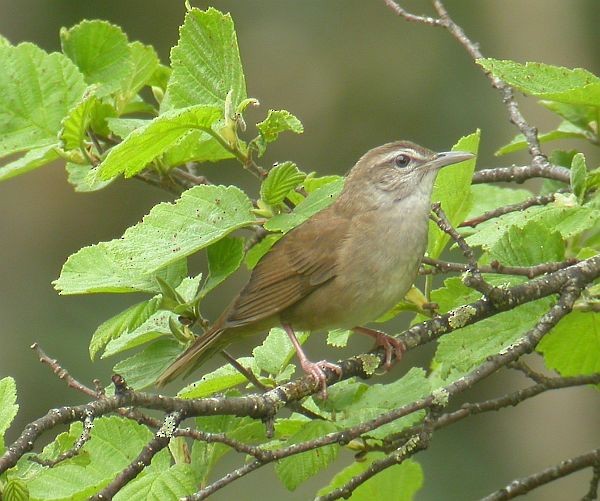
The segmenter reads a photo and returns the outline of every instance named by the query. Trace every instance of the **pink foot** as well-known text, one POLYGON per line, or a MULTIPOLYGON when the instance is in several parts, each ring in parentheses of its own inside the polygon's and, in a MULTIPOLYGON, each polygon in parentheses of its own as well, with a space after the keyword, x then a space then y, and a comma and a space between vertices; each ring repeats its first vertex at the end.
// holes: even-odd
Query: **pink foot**
POLYGON ((318 382, 321 389, 320 393, 323 400, 327 399, 327 377, 323 369, 329 369, 336 373, 340 377, 342 373, 342 370, 340 366, 324 360, 317 362, 312 362, 305 358, 301 360, 301 365, 304 371, 318 382))
POLYGON ((302 367, 304 371, 318 382, 321 389, 321 395, 323 399, 327 399, 327 377, 323 369, 329 369, 336 373, 340 377, 342 373, 341 367, 337 365, 324 360, 317 362, 312 362, 308 359, 295 335, 295 334, 291 326, 287 324, 282 324, 283 327, 296 351, 302 367))
POLYGON ((375 339, 376 346, 382 347, 385 351, 385 361, 384 366, 387 372, 392 366, 392 356, 394 355, 397 362, 401 359, 406 348, 403 342, 380 331, 363 327, 355 327, 353 330, 358 333, 367 335, 375 339))

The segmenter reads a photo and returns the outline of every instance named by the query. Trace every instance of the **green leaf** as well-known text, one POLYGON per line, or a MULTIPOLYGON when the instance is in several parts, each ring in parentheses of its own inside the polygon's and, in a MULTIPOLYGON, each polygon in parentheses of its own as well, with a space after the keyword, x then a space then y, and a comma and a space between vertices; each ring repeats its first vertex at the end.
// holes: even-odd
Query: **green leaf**
POLYGON ((16 385, 14 379, 10 377, 7 377, 0 379, 0 454, 4 453, 4 434, 11 424, 18 411, 19 407, 16 403, 16 385))
POLYGON ((234 158, 234 154, 227 150, 217 141, 211 136, 206 133, 199 130, 191 130, 172 146, 163 153, 160 160, 163 167, 174 167, 183 165, 188 162, 195 162, 199 163, 206 162, 215 162, 226 159, 234 158))
POLYGON ((32 500, 48 499, 51 492, 51 499, 87 499, 114 479, 116 475, 130 464, 138 455, 140 451, 152 437, 152 433, 145 427, 130 420, 118 417, 99 417, 94 420, 94 426, 91 432, 91 438, 83 447, 81 455, 85 455, 89 461, 83 463, 78 457, 61 463, 53 468, 41 468, 36 476, 27 482, 32 500))
POLYGON ((319 408, 331 413, 345 413, 346 408, 356 403, 371 386, 356 380, 356 378, 352 378, 337 383, 329 388, 327 398, 319 403, 319 408))
POLYGON ((532 197, 532 193, 524 189, 515 189, 488 184, 476 184, 471 186, 472 205, 470 211, 465 219, 471 219, 484 213, 502 206, 516 204, 524 201, 532 197))
MULTIPOLYGON (((195 186, 183 193, 182 197, 173 203, 161 203, 154 207, 142 222, 128 229, 121 238, 83 248, 68 258, 62 270, 59 279, 54 282, 55 288, 64 294, 103 292, 157 291, 156 272, 173 263, 219 240, 234 230, 252 224, 255 220, 252 210, 252 203, 244 193, 236 187, 212 186, 195 186)), ((181 266, 175 276, 179 275, 185 266, 181 266)), ((178 283, 174 278, 169 283, 178 283)))
POLYGON ((545 101, 541 100, 540 104, 555 113, 559 115, 569 122, 589 132, 594 133, 593 127, 591 126, 592 122, 596 121, 596 111, 595 107, 583 105, 578 105, 568 104, 552 101, 545 101))
POLYGON ((202 289, 201 296, 202 298, 238 269, 242 262, 244 257, 244 240, 240 238, 226 237, 209 246, 207 249, 208 267, 209 273, 206 281, 202 289))
POLYGON ((588 172, 586 183, 586 190, 593 190, 591 189, 597 190, 600 186, 600 167, 588 172))
POLYGON ((172 332, 169 325, 169 320, 178 322, 178 315, 170 311, 160 310, 153 314, 144 322, 136 328, 123 332, 117 337, 109 341, 105 348, 101 358, 107 358, 150 342, 160 337, 167 336, 171 336, 172 332))
MULTIPOLYGON (((149 342, 163 336, 172 336, 172 331, 170 327, 170 322, 179 322, 177 313, 165 310, 158 310, 153 313, 140 324, 136 323, 129 326, 116 337, 110 340, 105 347, 102 358, 106 358, 149 342)), ((190 302, 194 300, 202 275, 191 278, 187 277, 176 287, 176 291, 184 301, 190 302)), ((159 295, 149 301, 151 302, 162 303, 162 299, 159 295)), ((144 320, 142 315, 138 320, 144 320)))
POLYGON ((564 376, 572 376, 596 373, 600 372, 600 314, 592 312, 579 312, 575 311, 564 317, 542 340, 536 349, 543 354, 545 362, 548 367, 557 371, 564 376))
MULTIPOLYGON (((335 459, 339 451, 339 445, 335 444, 308 451, 279 460, 275 466, 275 472, 287 489, 293 491, 303 482, 312 476, 327 468, 335 459)), ((318 438, 337 431, 337 427, 332 423, 322 420, 308 422, 299 432, 294 435, 286 442, 285 446, 318 438)))
POLYGON ((277 165, 271 169, 261 186, 260 193, 261 198, 268 204, 274 206, 281 204, 291 190, 300 185, 307 175, 300 171, 297 167, 295 163, 287 161, 277 165))
POLYGON ((0 73, 0 140, 0 157, 19 152, 56 144, 56 137, 62 120, 72 106, 79 101, 85 89, 83 77, 69 59, 58 53, 48 54, 33 44, 24 43, 15 47, 11 46, 0 47, 0 63, 3 69, 0 73))
POLYGON ((577 153, 573 159, 570 172, 570 183, 572 191, 576 196, 580 204, 583 203, 585 195, 586 185, 587 167, 583 153, 577 153))
POLYGON ((197 294, 202 278, 202 273, 200 273, 193 277, 188 277, 184 278, 181 282, 176 288, 177 293, 181 295, 185 301, 190 302, 194 300, 197 294))
POLYGON ((339 182, 343 182, 343 177, 338 175, 316 176, 314 171, 307 175, 302 184, 303 187, 309 194, 326 185, 332 183, 339 182))
MULTIPOLYGON (((283 371, 295 354, 295 350, 283 328, 272 328, 269 334, 263 343, 255 348, 252 352, 258 367, 272 375, 277 375, 283 371)), ((309 336, 307 332, 300 332, 296 334, 300 344, 304 343, 309 336)))
POLYGON ((510 60, 480 59, 476 61, 488 71, 500 78, 523 93, 549 100, 573 104, 600 106, 600 79, 588 71, 580 68, 571 69, 539 63, 529 62, 523 65, 510 60))
POLYGON ((102 97, 120 89, 123 81, 131 76, 135 68, 131 60, 127 37, 120 27, 101 20, 85 20, 70 29, 63 28, 60 32, 62 50, 79 68, 84 75, 88 84, 99 84, 97 95, 102 97))
MULTIPOLYGON (((396 501, 412 501, 416 493, 423 485, 424 476, 420 464, 412 460, 408 459, 397 465, 387 468, 362 484, 352 492, 351 501, 370 501, 378 499, 392 499, 396 501)), ((318 491, 318 496, 323 496, 343 486, 353 478, 368 470, 375 462, 386 458, 386 454, 379 452, 371 452, 366 457, 354 462, 333 477, 329 485, 318 491)))
POLYGON ((102 350, 110 341, 119 337, 127 331, 135 329, 142 324, 158 309, 159 301, 156 297, 133 305, 117 315, 102 323, 95 331, 90 342, 89 351, 91 360, 94 360, 98 352, 102 350))
POLYGON ((302 124, 299 119, 289 112, 285 110, 269 110, 265 120, 256 125, 260 135, 256 142, 259 156, 263 155, 266 149, 267 144, 275 141, 281 132, 290 131, 299 134, 303 133, 304 129, 302 124))
POLYGON ((107 117, 113 117, 116 113, 113 107, 101 101, 95 94, 95 90, 93 87, 88 89, 86 95, 76 104, 70 109, 67 115, 61 123, 61 129, 58 135, 60 142, 60 147, 64 150, 79 150, 85 147, 90 142, 87 137, 87 132, 88 128, 107 135, 109 131, 106 123, 107 117))
POLYGON ((37 148, 31 150, 21 157, 0 167, 0 181, 3 181, 38 168, 59 158, 59 154, 57 151, 57 145, 50 145, 37 148))
POLYGON ((600 210, 578 206, 573 200, 574 206, 561 205, 557 202, 543 206, 531 207, 523 211, 515 211, 478 225, 477 231, 466 239, 471 246, 480 246, 487 250, 493 247, 503 236, 512 225, 522 229, 529 222, 537 222, 548 228, 552 228, 560 233, 563 238, 567 239, 596 226, 600 220, 600 210))
POLYGON ((347 346, 348 340, 353 331, 342 329, 336 329, 328 332, 327 343, 329 345, 337 347, 343 347, 347 346))
MULTIPOLYGON (((540 143, 545 143, 556 140, 573 138, 588 139, 588 135, 585 129, 583 129, 567 121, 563 121, 558 127, 557 129, 537 135, 540 143)), ((522 134, 518 134, 507 144, 496 151, 495 155, 499 156, 526 149, 529 145, 522 134)))
POLYGON ((10 46, 11 45, 8 39, 1 35, 0 36, 0 47, 10 46))
POLYGON ((275 141, 280 133, 286 131, 290 131, 299 134, 304 131, 303 126, 299 119, 289 112, 285 110, 269 110, 267 117, 264 121, 257 124, 257 128, 264 140, 268 143, 275 141))
POLYGON ((246 96, 245 82, 233 22, 229 14, 224 14, 213 8, 204 11, 194 8, 187 12, 184 24, 180 29, 180 38, 178 44, 171 50, 171 61, 172 71, 165 97, 162 103, 162 108, 179 108, 199 104, 209 106, 215 106, 221 110, 225 108, 225 99, 230 90, 232 91, 232 102, 234 109, 246 96))
POLYGON ((497 260, 503 265, 514 266, 530 266, 548 262, 555 262, 562 261, 565 256, 565 246, 561 235, 553 229, 535 221, 530 221, 522 227, 511 226, 493 246, 490 250, 490 258, 497 260))
POLYGON ((177 464, 165 470, 148 472, 135 478, 116 494, 113 498, 114 501, 176 501, 181 498, 193 493, 197 490, 196 479, 195 473, 191 465, 187 464, 177 464))
MULTIPOLYGON (((431 393, 431 386, 422 369, 414 367, 403 377, 389 384, 376 384, 371 386, 362 394, 360 398, 345 408, 336 421, 339 426, 346 427, 353 426, 365 421, 375 418, 391 410, 405 405, 431 393)), ((420 421, 424 415, 423 411, 419 411, 382 426, 366 434, 377 439, 383 439, 389 434, 398 432, 408 426, 420 421)))
MULTIPOLYGON (((190 399, 206 397, 222 391, 227 390, 248 382, 245 376, 232 366, 228 364, 221 367, 214 371, 203 376, 200 380, 189 385, 180 390, 177 396, 181 398, 190 399)), ((238 358, 238 362, 258 376, 259 371, 253 358, 249 357, 238 358)))
POLYGON ((5 485, 3 489, 3 499, 6 501, 29 501, 30 499, 29 491, 26 483, 19 479, 10 479, 5 485))
POLYGON ((135 96, 141 88, 147 85, 159 67, 160 62, 157 54, 153 47, 136 41, 128 44, 132 70, 126 77, 121 80, 121 99, 126 102, 135 96))
POLYGON ((112 149, 100 166, 100 176, 105 180, 121 174, 130 177, 138 173, 151 162, 191 131, 195 129, 203 132, 203 141, 208 142, 214 141, 207 133, 216 122, 222 118, 222 111, 217 108, 204 106, 195 106, 173 111, 159 116, 144 126, 136 129, 132 132, 119 144, 112 149))
POLYGON ((286 232, 305 221, 311 216, 317 212, 331 205, 341 192, 343 187, 343 178, 325 185, 311 193, 289 213, 285 213, 274 216, 265 223, 264 228, 270 231, 279 231, 286 232))
POLYGON ((70 162, 67 162, 66 169, 68 177, 68 181, 74 188, 75 192, 92 192, 100 190, 111 184, 116 178, 105 181, 96 176, 96 170, 89 165, 82 165, 70 162))
MULTIPOLYGON (((474 324, 460 328, 471 313, 469 306, 462 306, 450 320, 451 325, 458 329, 441 337, 432 365, 435 369, 432 378, 432 384, 446 384, 464 375, 482 363, 490 356, 499 353, 518 340, 537 323, 538 319, 545 313, 553 302, 552 298, 546 298, 522 305, 512 310, 500 313, 474 324)), ((432 301, 437 303, 441 312, 446 312, 480 298, 480 294, 464 286, 459 278, 446 279, 443 288, 433 291, 431 295, 432 301)), ((504 287, 515 285, 524 281, 522 277, 502 276, 486 276, 493 285, 504 287)))
POLYGON ((151 123, 151 120, 144 119, 126 118, 108 118, 107 121, 110 131, 122 139, 124 139, 130 134, 134 131, 141 128, 146 126, 151 123))
MULTIPOLYGON (((469 212, 471 205, 471 181, 475 166, 475 158, 458 164, 449 166, 441 170, 437 176, 432 196, 432 202, 440 202, 443 210, 451 223, 455 226, 462 222, 469 212)), ((435 259, 440 255, 450 238, 446 233, 441 231, 435 223, 430 220, 428 236, 428 256, 435 259)), ((480 137, 480 130, 460 139, 453 147, 452 151, 465 151, 477 154, 480 137)))
POLYGON ((92 110, 99 102, 98 98, 90 91, 75 105, 70 109, 67 115, 61 123, 61 129, 58 135, 60 142, 60 147, 64 150, 78 150, 84 147, 84 141, 86 134, 86 130, 91 120, 91 114, 92 110))
POLYGON ((116 364, 113 369, 114 373, 119 374, 124 377, 128 385, 134 389, 139 390, 151 386, 154 382, 159 374, 163 372, 181 352, 181 345, 175 341, 168 339, 159 339, 140 352, 116 364))

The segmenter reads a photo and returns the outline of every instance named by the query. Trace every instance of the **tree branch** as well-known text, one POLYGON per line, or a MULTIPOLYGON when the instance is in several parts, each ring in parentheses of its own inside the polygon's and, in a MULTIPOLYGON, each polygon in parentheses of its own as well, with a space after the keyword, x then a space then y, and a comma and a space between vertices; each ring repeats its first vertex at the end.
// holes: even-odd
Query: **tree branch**
POLYGON ((402 445, 381 460, 375 461, 362 473, 353 477, 344 485, 323 496, 316 498, 315 501, 331 501, 342 498, 347 499, 361 485, 374 476, 388 468, 401 463, 406 459, 414 455, 421 450, 427 449, 434 429, 422 427, 422 432, 413 436, 402 445))
POLYGON ((463 236, 459 234, 450 222, 439 203, 433 203, 432 210, 436 217, 431 218, 443 232, 447 233, 451 237, 461 250, 468 263, 468 274, 463 278, 463 282, 468 286, 480 292, 485 296, 493 300, 496 294, 496 288, 484 280, 478 267, 476 259, 473 250, 467 243, 463 236))
MULTIPOLYGON (((493 273, 500 274, 524 276, 531 279, 544 274, 553 272, 567 267, 577 263, 577 259, 568 259, 561 262, 549 262, 531 266, 507 266, 503 265, 496 260, 492 261, 489 265, 478 265, 478 268, 481 273, 493 273)), ((419 272, 422 275, 453 272, 468 272, 470 269, 469 265, 461 263, 448 262, 430 258, 425 256, 422 260, 423 264, 433 267, 424 269, 419 272)))
POLYGON ((270 462, 302 452, 337 443, 341 445, 346 444, 351 440, 386 424, 423 409, 445 405, 451 397, 471 387, 476 383, 494 373, 501 367, 532 351, 544 335, 571 311, 573 305, 584 285, 580 279, 574 279, 565 285, 559 300, 539 321, 534 328, 529 331, 518 341, 502 352, 489 358, 481 365, 466 375, 427 396, 383 414, 375 418, 338 432, 333 433, 305 442, 296 444, 273 451, 261 461, 257 461, 237 470, 235 478, 228 475, 185 499, 192 500, 203 499, 209 494, 227 485, 236 479, 270 462))
POLYGON ((596 468, 600 465, 600 448, 598 448, 576 457, 568 459, 556 465, 526 477, 512 481, 509 485, 481 499, 481 501, 501 501, 508 500, 527 493, 543 485, 560 478, 564 477, 582 469, 593 466, 596 468))
POLYGON ((570 171, 566 168, 554 165, 548 163, 540 165, 534 164, 526 166, 502 167, 481 170, 474 173, 472 179, 472 184, 492 183, 501 182, 512 182, 521 183, 529 179, 538 177, 550 179, 562 182, 568 184, 570 183, 570 171))
MULTIPOLYGON (((490 81, 493 87, 499 90, 508 112, 510 121, 518 128, 525 138, 533 163, 529 166, 492 169, 476 172, 473 177, 473 183, 508 181, 520 182, 533 177, 543 177, 569 183, 569 169, 551 165, 541 149, 537 129, 529 124, 521 113, 512 87, 505 82, 483 68, 483 71, 490 81)), ((407 20, 421 23, 430 26, 440 26, 445 28, 463 47, 469 55, 475 62, 484 57, 477 44, 470 39, 459 25, 454 22, 441 0, 433 0, 433 5, 439 17, 435 18, 411 14, 392 0, 384 0, 384 2, 393 12, 407 20)))
MULTIPOLYGON (((58 425, 84 419, 90 412, 97 417, 117 410, 122 407, 132 406, 171 412, 179 411, 185 416, 218 415, 224 414, 257 418, 268 418, 273 416, 290 401, 297 401, 320 390, 320 385, 313 378, 306 376, 280 386, 263 394, 236 397, 187 400, 132 391, 118 391, 114 397, 104 397, 86 404, 55 409, 26 426, 20 437, 10 446, 0 458, 0 474, 14 465, 22 455, 32 449, 37 438, 44 432, 58 425)), ((463 306, 406 330, 398 337, 409 350, 429 342, 448 332, 474 323, 502 311, 508 310, 528 302, 558 293, 569 284, 587 284, 600 276, 600 256, 594 256, 577 264, 523 284, 502 290, 502 300, 493 304, 485 298, 463 306)), ((330 371, 326 371, 329 384, 354 376, 369 377, 372 373, 365 373, 363 358, 359 355, 338 363, 342 370, 341 376, 330 371)), ((366 423, 364 428, 355 428, 356 436, 402 416, 390 415, 385 418, 384 422, 366 423)), ((413 407, 403 407, 401 412, 409 413, 426 407, 430 402, 422 400, 414 403, 413 407)), ((383 364, 385 357, 384 351, 380 349, 373 352, 379 357, 379 363, 383 364)), ((555 306, 540 322, 546 322, 547 315, 556 315, 555 306)), ((346 434, 341 434, 336 440, 346 441, 346 434)), ((514 359, 501 359, 507 364, 514 359)), ((563 315, 570 310, 561 310, 563 315)))
MULTIPOLYGON (((482 413, 500 410, 507 407, 514 407, 525 401, 548 391, 580 386, 600 384, 600 373, 570 377, 562 377, 544 378, 542 382, 500 397, 476 403, 465 403, 458 410, 442 414, 433 421, 433 426, 435 430, 449 426, 465 418, 482 413)), ((418 432, 420 425, 415 425, 387 438, 380 449, 387 452, 396 448, 398 443, 402 443, 409 437, 418 432)), ((517 361, 506 365, 511 368, 517 361)))
POLYGON ((99 396, 97 391, 92 389, 81 383, 71 376, 66 369, 59 365, 57 360, 49 357, 40 347, 36 341, 30 348, 36 352, 40 362, 49 366, 54 374, 58 376, 58 378, 64 381, 68 386, 93 398, 97 398, 99 396))
POLYGON ((465 221, 458 225, 460 227, 475 227, 480 224, 491 219, 499 217, 505 214, 517 211, 522 211, 532 206, 545 205, 554 201, 554 193, 547 195, 541 195, 530 198, 520 203, 505 206, 494 209, 474 218, 465 221))
POLYGON ((121 472, 117 476, 112 482, 95 495, 88 498, 93 501, 109 500, 113 498, 116 493, 132 480, 151 463, 153 457, 168 445, 173 435, 173 433, 184 416, 179 412, 175 412, 166 416, 162 426, 156 433, 154 437, 144 448, 135 460, 121 472))

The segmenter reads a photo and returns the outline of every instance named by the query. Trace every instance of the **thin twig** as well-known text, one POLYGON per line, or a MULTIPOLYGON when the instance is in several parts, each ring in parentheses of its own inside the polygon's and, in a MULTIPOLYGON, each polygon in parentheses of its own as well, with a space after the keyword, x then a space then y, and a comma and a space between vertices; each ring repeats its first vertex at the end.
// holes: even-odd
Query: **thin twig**
MULTIPOLYGON (((132 406, 140 408, 157 409, 167 412, 180 410, 187 416, 218 415, 234 415, 261 418, 275 415, 288 401, 298 401, 317 392, 321 387, 312 377, 305 376, 281 385, 262 395, 247 395, 239 397, 194 399, 190 400, 132 391, 117 391, 114 397, 105 397, 79 406, 67 406, 52 410, 27 425, 19 436, 0 457, 0 474, 14 466, 23 454, 33 449, 36 441, 44 432, 57 426, 84 419, 88 410, 96 417, 115 411, 122 407, 132 406)), ((600 256, 595 256, 563 270, 502 290, 504 300, 495 305, 484 299, 478 300, 410 328, 397 337, 410 349, 428 343, 451 331, 480 321, 496 314, 559 292, 574 281, 578 284, 587 284, 600 277, 600 256), (460 323, 455 322, 460 315, 460 323)), ((339 362, 343 374, 326 371, 329 384, 354 376, 369 377, 365 371, 363 357, 359 355, 339 362)), ((427 402, 417 401, 412 408, 404 408, 403 412, 418 410, 427 402)), ((373 350, 381 365, 386 358, 383 350, 373 350)), ((504 366, 513 359, 502 359, 504 366)))
POLYGON ((519 371, 526 376, 526 377, 539 384, 544 384, 551 379, 548 377, 536 371, 523 361, 522 360, 518 360, 508 365, 508 367, 519 371))
MULTIPOLYGON (((542 177, 559 180, 569 184, 569 169, 551 165, 541 149, 536 128, 530 125, 525 119, 520 110, 511 86, 487 70, 483 70, 493 86, 500 91, 511 121, 525 137, 532 160, 532 165, 524 167, 515 167, 492 169, 475 173, 472 183, 507 181, 521 182, 532 177, 542 177)), ((433 5, 439 17, 435 18, 414 15, 399 6, 397 2, 390 0, 383 1, 393 12, 407 20, 418 22, 431 26, 443 26, 459 42, 474 61, 480 60, 483 56, 477 44, 469 39, 462 28, 454 22, 441 0, 433 0, 433 5)))
POLYGON ((501 501, 508 500, 527 493, 541 486, 557 479, 565 477, 579 470, 593 466, 597 468, 600 463, 600 448, 598 448, 576 457, 565 460, 558 464, 526 477, 515 480, 500 490, 496 491, 481 499, 481 501, 501 501))
MULTIPOLYGON (((484 70, 494 87, 500 91, 503 97, 503 101, 509 112, 510 120, 521 132, 524 136, 528 145, 529 151, 533 158, 532 165, 544 168, 550 167, 548 160, 543 154, 540 145, 537 133, 537 129, 529 124, 522 115, 515 99, 512 87, 490 72, 484 70)), ((469 39, 462 28, 453 21, 441 0, 433 0, 434 7, 438 14, 443 25, 465 49, 475 61, 484 57, 478 46, 478 45, 469 39)))
MULTIPOLYGON (((530 266, 507 266, 503 265, 496 260, 492 261, 489 265, 478 265, 478 268, 481 273, 495 273, 500 274, 524 276, 531 279, 544 274, 554 272, 577 263, 577 259, 568 259, 561 262, 551 262, 530 266)), ((457 272, 467 272, 471 269, 468 264, 443 261, 426 257, 424 257, 421 263, 433 267, 420 270, 420 275, 428 275, 440 273, 457 272)))
MULTIPOLYGON (((549 391, 573 387, 600 384, 600 373, 595 374, 570 377, 561 377, 547 378, 543 377, 539 383, 523 389, 496 398, 474 403, 465 403, 458 410, 442 414, 434 421, 433 425, 435 430, 449 426, 468 417, 482 413, 498 411, 504 408, 517 406, 527 400, 549 391)), ((398 443, 402 443, 419 430, 419 425, 414 425, 397 434, 389 435, 380 449, 387 452, 396 448, 398 443)), ((515 362, 506 365, 511 368, 515 362)))
POLYGON ((66 369, 61 366, 56 359, 50 358, 40 347, 36 341, 30 348, 36 352, 40 362, 48 365, 51 369, 53 373, 57 375, 59 379, 63 380, 68 386, 93 398, 98 398, 98 392, 81 383, 71 376, 66 369))
POLYGON ((484 280, 478 267, 476 259, 473 251, 462 235, 460 235, 450 222, 439 203, 432 204, 432 212, 436 215, 432 219, 440 229, 451 237, 461 250, 467 260, 469 268, 467 273, 463 280, 466 285, 478 291, 493 300, 495 295, 495 288, 484 280))
POLYGON ((174 431, 183 417, 182 413, 178 412, 174 412, 167 415, 161 427, 156 433, 152 440, 145 446, 138 456, 105 487, 95 495, 88 499, 95 501, 108 500, 113 498, 116 493, 132 480, 151 463, 153 457, 168 445, 172 437, 174 431))
POLYGON ((600 461, 595 466, 594 464, 592 478, 590 481, 590 486, 588 491, 581 501, 594 501, 598 499, 598 490, 600 482, 600 461))
POLYGON ((231 365, 251 383, 262 392, 267 391, 271 389, 260 381, 254 374, 251 369, 248 369, 245 367, 234 357, 225 350, 221 350, 221 354, 229 363, 231 365))
POLYGON ((429 445, 433 429, 429 429, 413 436, 402 445, 381 460, 375 461, 363 472, 353 477, 342 486, 325 495, 316 498, 315 501, 331 501, 342 498, 348 499, 357 488, 371 478, 388 468, 401 463, 406 459, 414 455, 418 452, 426 449, 429 445))
POLYGON ((532 206, 545 205, 554 201, 554 193, 547 195, 541 195, 530 198, 522 202, 501 207, 488 211, 477 217, 465 221, 458 225, 458 227, 475 227, 480 224, 491 219, 496 218, 511 212, 522 211, 532 206))
POLYGON ((493 168, 476 171, 473 175, 472 180, 472 184, 477 184, 503 182, 512 182, 521 183, 529 179, 539 177, 559 181, 569 185, 570 179, 570 171, 566 168, 549 164, 540 166, 532 164, 528 166, 506 167, 493 168))
POLYGON ((177 178, 180 183, 183 184, 189 188, 200 185, 211 185, 213 184, 207 177, 203 176, 195 175, 183 168, 174 168, 169 171, 169 173, 172 177, 177 178))
POLYGON ((182 501, 201 501, 227 485, 261 467, 264 463, 257 461, 246 464, 227 474, 218 480, 203 488, 197 492, 183 498, 182 501))
POLYGON ((398 15, 402 17, 408 21, 414 22, 418 22, 424 24, 432 26, 443 26, 442 21, 438 19, 428 16, 415 15, 407 11, 394 1, 392 0, 384 0, 384 3, 398 15))
POLYGON ((31 461, 46 467, 53 467, 62 462, 78 455, 84 445, 90 440, 93 427, 93 420, 94 416, 89 412, 83 422, 83 429, 81 434, 70 449, 62 453, 54 459, 50 460, 43 459, 39 456, 32 456, 28 459, 31 461))
POLYGON ((374 419, 369 420, 344 430, 301 443, 295 444, 269 452, 262 462, 256 461, 236 471, 236 475, 229 474, 185 499, 190 500, 203 499, 208 495, 225 486, 235 480, 268 463, 285 457, 336 443, 345 444, 361 435, 415 412, 433 406, 439 406, 440 402, 447 401, 453 396, 471 387, 477 382, 487 377, 505 365, 532 351, 544 335, 549 331, 566 315, 570 312, 574 303, 584 286, 581 280, 576 279, 566 285, 558 301, 539 321, 536 326, 525 334, 522 339, 497 355, 489 357, 484 363, 463 377, 425 397, 383 414, 374 419))

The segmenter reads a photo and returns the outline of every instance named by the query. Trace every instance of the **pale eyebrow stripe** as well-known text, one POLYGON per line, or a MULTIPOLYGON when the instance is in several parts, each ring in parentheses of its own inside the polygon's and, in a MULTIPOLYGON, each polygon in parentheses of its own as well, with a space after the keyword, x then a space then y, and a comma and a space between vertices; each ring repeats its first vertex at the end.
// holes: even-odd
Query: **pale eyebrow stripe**
POLYGON ((417 151, 410 148, 405 148, 393 151, 382 157, 381 162, 383 163, 389 161, 393 159, 401 153, 404 152, 413 158, 420 160, 425 160, 426 158, 421 154, 417 151))

